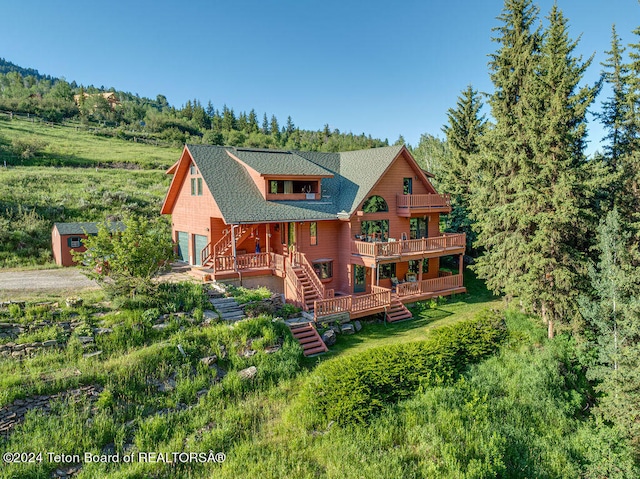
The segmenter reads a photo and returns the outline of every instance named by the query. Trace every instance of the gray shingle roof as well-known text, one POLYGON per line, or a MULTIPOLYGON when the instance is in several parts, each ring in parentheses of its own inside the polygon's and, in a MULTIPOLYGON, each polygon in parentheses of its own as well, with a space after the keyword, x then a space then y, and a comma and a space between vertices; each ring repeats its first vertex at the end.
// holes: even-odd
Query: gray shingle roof
POLYGON ((332 175, 332 172, 328 171, 324 168, 300 156, 295 152, 270 150, 239 148, 232 149, 234 150, 229 149, 235 156, 262 175, 280 175, 323 176, 332 175))
POLYGON ((302 152, 298 151, 289 153, 262 151, 254 154, 228 147, 201 145, 186 145, 190 152, 227 223, 246 223, 270 221, 300 221, 336 219, 339 212, 345 211, 352 214, 401 150, 402 146, 395 146, 341 153, 302 152), (227 154, 227 150, 249 165, 264 174, 295 174, 290 171, 305 171, 307 175, 334 175, 322 180, 322 199, 306 201, 266 201, 244 167, 227 154), (292 159, 292 170, 286 169, 286 159, 292 159), (268 166, 269 158, 273 158, 275 167, 268 166))
MULTIPOLYGON (((94 234, 98 233, 98 223, 92 222, 76 222, 72 223, 54 223, 54 228, 56 228, 60 235, 73 235, 94 234)), ((124 223, 120 222, 112 222, 108 224, 111 231, 123 231, 125 227, 124 223)))

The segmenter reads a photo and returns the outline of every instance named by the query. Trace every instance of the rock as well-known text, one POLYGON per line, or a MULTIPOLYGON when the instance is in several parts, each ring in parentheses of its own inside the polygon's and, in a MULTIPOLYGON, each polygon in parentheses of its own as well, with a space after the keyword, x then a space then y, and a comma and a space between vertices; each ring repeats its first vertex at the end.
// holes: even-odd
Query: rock
POLYGON ((242 370, 238 373, 241 379, 245 380, 249 380, 254 378, 255 377, 257 373, 257 369, 254 365, 250 367, 242 370))
POLYGON ((331 324, 329 327, 331 331, 332 330, 335 334, 339 334, 341 333, 341 329, 340 326, 331 324))
POLYGON ((78 336, 78 340, 79 340, 81 344, 89 344, 94 342, 94 338, 91 336, 78 336))
POLYGON ((100 350, 95 352, 83 354, 84 359, 85 358, 89 358, 97 356, 101 354, 104 351, 100 350))
POLYGON ((355 320, 353 323, 356 332, 360 332, 362 330, 362 326, 360 322, 361 321, 355 320))
POLYGON ((172 391, 176 386, 176 381, 170 378, 167 379, 167 380, 157 385, 157 388, 159 392, 165 392, 172 391))
POLYGON ((280 350, 282 346, 278 344, 273 346, 272 346, 265 349, 265 353, 267 354, 271 354, 276 352, 280 350))
POLYGON ((83 302, 83 298, 67 298, 65 302, 67 307, 71 308, 76 307, 82 306, 83 302))
POLYGON ((218 359, 218 358, 214 353, 214 355, 201 358, 201 360, 200 361, 205 365, 209 367, 210 367, 216 363, 218 359))
POLYGON ((165 329, 169 326, 169 323, 160 323, 152 326, 152 330, 153 329, 157 331, 161 331, 165 329))
POLYGON ((246 349, 239 355, 245 358, 249 358, 253 356, 257 353, 257 351, 250 349, 246 349))
POLYGON ((355 328, 353 324, 351 323, 346 323, 341 326, 341 332, 344 334, 355 334, 355 328))
POLYGON ((114 331, 110 328, 103 327, 99 327, 93 329, 94 334, 99 335, 108 334, 113 332, 114 331))
POLYGON ((44 341, 42 344, 43 347, 54 347, 58 345, 58 344, 56 340, 46 340, 48 341, 44 341))
POLYGON ((327 346, 331 346, 335 344, 337 340, 337 337, 336 332, 331 329, 326 330, 322 335, 322 340, 325 344, 327 346))

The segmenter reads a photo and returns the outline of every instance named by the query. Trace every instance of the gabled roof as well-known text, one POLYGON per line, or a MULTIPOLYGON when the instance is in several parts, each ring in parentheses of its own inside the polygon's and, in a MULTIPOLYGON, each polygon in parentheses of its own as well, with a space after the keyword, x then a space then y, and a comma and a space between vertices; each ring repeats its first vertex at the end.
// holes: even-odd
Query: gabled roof
MULTIPOLYGON (((227 224, 267 222, 329 220, 352 215, 396 159, 404 152, 409 161, 413 163, 416 171, 421 173, 420 169, 404 146, 393 146, 348 152, 334 153, 238 149, 230 147, 203 145, 187 145, 184 150, 196 164, 224 219, 227 224), (275 201, 265 200, 243 163, 264 175, 287 175, 322 176, 321 200, 275 201)), ((177 195, 168 193, 162 213, 171 213, 177 195)), ((176 177, 170 188, 179 188, 182 180, 176 177)), ((174 166, 170 170, 178 175, 180 171, 186 172, 186 168, 178 168, 174 166)))
POLYGON ((244 163, 259 173, 263 176, 283 175, 300 176, 333 176, 333 173, 291 151, 286 151, 240 148, 228 149, 228 151, 244 163))
MULTIPOLYGON (((54 228, 57 229, 60 235, 73 235, 94 234, 98 233, 98 223, 92 222, 76 222, 72 223, 54 223, 54 228)), ((111 232, 118 231, 124 231, 125 227, 124 222, 112 222, 107 224, 111 232)))

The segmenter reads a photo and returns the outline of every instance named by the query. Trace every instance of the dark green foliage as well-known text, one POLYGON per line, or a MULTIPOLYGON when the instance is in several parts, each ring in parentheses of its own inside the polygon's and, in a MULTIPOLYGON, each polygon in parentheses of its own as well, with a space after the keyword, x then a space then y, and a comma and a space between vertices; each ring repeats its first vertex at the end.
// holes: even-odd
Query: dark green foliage
POLYGON ((484 248, 485 254, 477 260, 476 270, 491 290, 520 298, 524 307, 543 316, 549 326, 549 334, 553 335, 555 321, 570 321, 574 315, 577 292, 584 280, 586 254, 592 240, 593 209, 589 199, 593 196, 590 167, 584 156, 587 109, 594 99, 599 87, 580 87, 579 83, 590 61, 583 63, 572 55, 577 44, 568 38, 567 21, 555 5, 551 10, 548 29, 543 34, 533 28, 537 21, 537 10, 529 0, 507 0, 497 40, 500 46, 491 63, 492 77, 496 90, 490 101, 495 124, 484 136, 483 154, 478 157, 471 207, 478 235, 477 246, 484 248))
POLYGON ((638 359, 640 355, 640 273, 636 265, 638 260, 631 247, 631 233, 622 224, 618 213, 615 208, 600 225, 598 248, 601 257, 596 267, 589 270, 593 292, 581 299, 581 310, 586 322, 586 350, 589 366, 589 378, 594 381, 600 396, 596 413, 606 422, 615 424, 621 434, 633 443, 636 453, 640 453, 640 408, 638 404, 638 391, 640 387, 640 365, 638 359))
POLYGON ((387 405, 412 396, 419 388, 449 383, 459 375, 469 363, 476 362, 493 353, 505 338, 505 328, 502 318, 495 313, 481 313, 476 319, 435 330, 430 340, 375 348, 339 360, 323 362, 312 374, 302 395, 305 406, 315 411, 319 422, 324 425, 330 420, 342 425, 366 423, 387 405))
POLYGON ((443 156, 438 170, 439 176, 440 192, 451 194, 452 211, 446 218, 447 230, 453 232, 464 232, 467 236, 467 250, 471 250, 476 237, 469 215, 469 204, 471 193, 471 178, 474 173, 471 167, 473 157, 479 153, 482 137, 486 129, 486 121, 481 113, 482 103, 478 93, 469 85, 458 100, 456 109, 449 109, 448 114, 449 124, 443 128, 446 135, 449 154, 443 156))

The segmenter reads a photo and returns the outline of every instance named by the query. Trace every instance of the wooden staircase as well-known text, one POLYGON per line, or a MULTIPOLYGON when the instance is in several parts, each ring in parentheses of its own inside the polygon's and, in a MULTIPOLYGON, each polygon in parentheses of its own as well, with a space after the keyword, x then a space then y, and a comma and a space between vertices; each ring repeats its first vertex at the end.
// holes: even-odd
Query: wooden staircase
POLYGON ((299 267, 294 267, 293 269, 297 277, 303 288, 304 292, 304 296, 305 310, 309 311, 313 310, 314 305, 314 301, 324 299, 324 298, 320 296, 316 288, 312 283, 310 279, 303 268, 299 267))
POLYGON ((412 314, 399 299, 397 296, 393 295, 391 299, 391 304, 389 309, 386 314, 388 323, 411 319, 413 317, 412 314))
POLYGON ((311 322, 306 323, 301 323, 288 325, 294 337, 300 344, 303 350, 303 354, 307 357, 323 353, 328 351, 327 347, 311 322))

